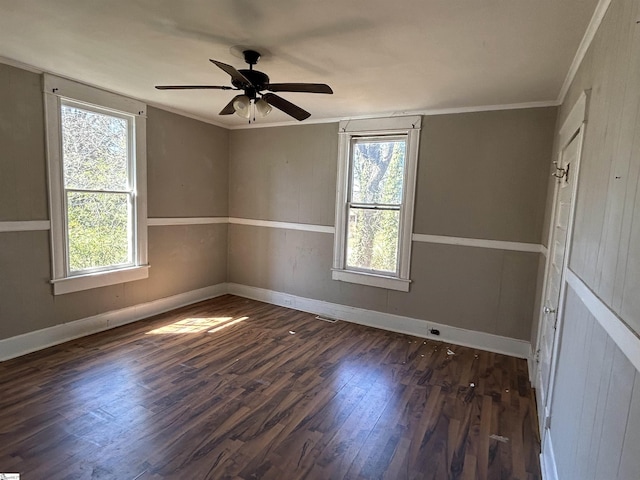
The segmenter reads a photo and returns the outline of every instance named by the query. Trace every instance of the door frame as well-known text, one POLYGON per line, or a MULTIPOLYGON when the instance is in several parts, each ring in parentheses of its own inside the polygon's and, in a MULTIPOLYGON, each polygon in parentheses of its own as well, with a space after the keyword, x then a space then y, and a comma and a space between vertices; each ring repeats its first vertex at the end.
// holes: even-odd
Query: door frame
POLYGON ((554 182, 554 188, 553 201, 551 207, 542 293, 538 310, 538 328, 535 347, 534 368, 534 383, 537 391, 538 417, 541 440, 543 449, 547 437, 546 430, 550 427, 551 411, 558 357, 560 352, 567 282, 566 274, 572 249, 575 212, 576 208, 580 166, 583 149, 590 91, 584 91, 577 100, 562 125, 558 133, 556 160, 559 165, 566 148, 574 139, 579 142, 575 165, 570 166, 575 176, 575 180, 572 186, 572 200, 570 209, 565 250, 560 283, 560 290, 556 316, 556 331, 554 336, 551 357, 549 363, 549 380, 545 390, 541 382, 541 374, 539 358, 545 302, 548 288, 548 281, 551 264, 551 248, 554 235, 558 195, 561 182, 554 182))

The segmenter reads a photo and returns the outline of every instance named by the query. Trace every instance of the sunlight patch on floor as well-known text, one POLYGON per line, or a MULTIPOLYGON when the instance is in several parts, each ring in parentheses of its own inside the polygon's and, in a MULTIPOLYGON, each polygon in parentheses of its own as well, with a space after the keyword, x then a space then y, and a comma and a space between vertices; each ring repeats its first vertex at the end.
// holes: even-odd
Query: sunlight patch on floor
POLYGON ((208 318, 187 318, 179 321, 147 332, 147 334, 173 334, 196 333, 207 331, 207 333, 214 333, 228 326, 236 324, 249 318, 250 317, 240 317, 234 320, 234 317, 210 317, 208 318))
POLYGON ((208 333, 214 333, 225 328, 243 321, 249 318, 250 317, 241 317, 237 319, 229 322, 228 322, 213 329, 208 331, 208 333))

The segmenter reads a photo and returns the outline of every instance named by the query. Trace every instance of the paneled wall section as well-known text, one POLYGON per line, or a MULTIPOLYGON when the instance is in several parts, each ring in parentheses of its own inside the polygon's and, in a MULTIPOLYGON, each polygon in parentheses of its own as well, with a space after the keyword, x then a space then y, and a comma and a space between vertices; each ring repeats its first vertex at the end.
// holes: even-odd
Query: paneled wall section
MULTIPOLYGON (((590 89, 590 99, 578 187, 574 238, 569 267, 628 328, 627 334, 631 340, 640 336, 640 198, 639 190, 640 152, 640 0, 613 0, 575 78, 560 112, 561 123, 581 93, 590 89)), ((559 477, 563 479, 608 479, 635 480, 640 478, 640 374, 629 360, 629 352, 623 352, 569 287, 567 298, 552 408, 550 433, 559 477)))

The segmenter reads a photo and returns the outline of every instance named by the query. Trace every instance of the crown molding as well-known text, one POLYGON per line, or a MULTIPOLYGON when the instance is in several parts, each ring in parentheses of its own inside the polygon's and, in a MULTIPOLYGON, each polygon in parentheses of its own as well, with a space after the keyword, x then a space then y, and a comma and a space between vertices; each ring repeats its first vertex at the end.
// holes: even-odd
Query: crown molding
POLYGON ((33 73, 40 74, 46 73, 41 69, 39 69, 33 66, 4 56, 0 56, 0 63, 25 70, 33 73))
POLYGON ((592 17, 574 57, 559 93, 556 103, 560 106, 564 102, 566 95, 589 48, 598 30, 611 3, 611 0, 599 0, 592 17))
POLYGON ((237 130, 288 126, 333 123, 339 123, 340 121, 361 120, 416 115, 427 116, 494 111, 537 108, 554 107, 560 106, 558 102, 554 100, 548 101, 541 101, 506 104, 484 105, 476 106, 413 110, 390 112, 356 116, 321 118, 312 120, 305 120, 304 122, 288 121, 268 123, 256 123, 230 126, 224 127, 230 130, 237 130))

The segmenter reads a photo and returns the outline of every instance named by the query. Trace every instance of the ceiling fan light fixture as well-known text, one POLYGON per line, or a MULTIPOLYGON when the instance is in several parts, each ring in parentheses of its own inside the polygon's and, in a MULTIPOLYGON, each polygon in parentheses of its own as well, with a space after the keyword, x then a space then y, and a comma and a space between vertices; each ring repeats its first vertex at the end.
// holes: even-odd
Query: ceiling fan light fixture
POLYGON ((263 99, 261 98, 257 100, 256 99, 255 104, 256 110, 259 116, 261 117, 265 117, 272 111, 272 107, 263 99))
POLYGON ((233 103, 233 107, 237 115, 238 115, 244 118, 250 118, 250 113, 251 99, 245 95, 241 95, 236 98, 233 103))

